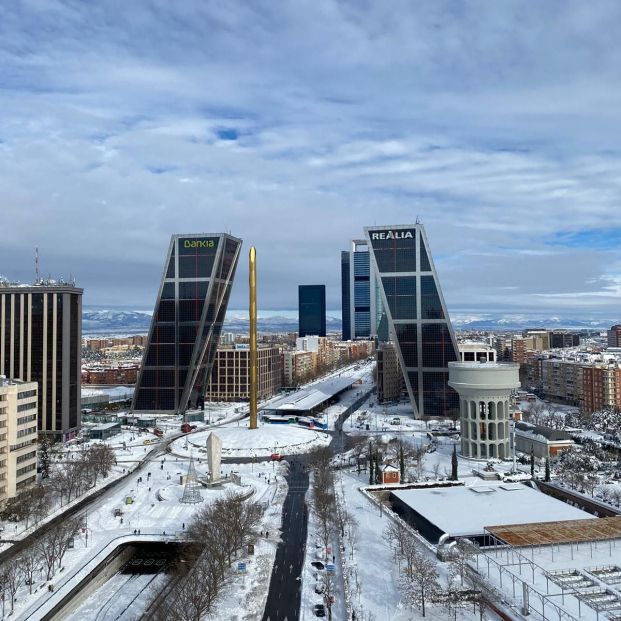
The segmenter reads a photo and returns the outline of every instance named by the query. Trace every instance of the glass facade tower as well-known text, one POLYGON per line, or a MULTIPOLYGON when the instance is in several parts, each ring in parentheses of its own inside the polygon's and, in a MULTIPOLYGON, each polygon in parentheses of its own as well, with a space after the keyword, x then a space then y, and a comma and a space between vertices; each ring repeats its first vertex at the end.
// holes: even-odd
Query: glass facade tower
POLYGON ((241 240, 225 234, 191 234, 172 236, 154 311, 147 344, 137 382, 132 405, 132 411, 164 412, 184 414, 188 408, 201 407, 204 401, 204 393, 218 344, 241 246, 241 240))
POLYGON ((300 285, 298 289, 299 313, 299 337, 313 335, 326 337, 326 294, 325 285, 300 285))
POLYGON ((394 338, 410 399, 416 416, 426 418, 459 415, 459 402, 457 393, 448 386, 448 363, 459 360, 457 344, 444 301, 423 226, 416 224, 365 228, 365 234, 369 244, 372 268, 376 274, 391 334, 394 338))
POLYGON ((378 326, 382 313, 382 305, 377 293, 375 274, 371 269, 369 252, 366 240, 353 240, 351 251, 341 251, 342 321, 342 340, 369 339, 377 335, 378 326))

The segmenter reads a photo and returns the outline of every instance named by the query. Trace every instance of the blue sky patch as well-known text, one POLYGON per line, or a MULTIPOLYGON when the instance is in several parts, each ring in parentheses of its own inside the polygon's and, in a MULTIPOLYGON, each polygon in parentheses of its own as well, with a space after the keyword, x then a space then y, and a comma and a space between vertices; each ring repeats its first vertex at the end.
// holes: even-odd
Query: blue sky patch
POLYGON ((563 231, 556 233, 550 243, 571 248, 583 248, 605 250, 617 249, 621 244, 621 227, 585 230, 572 232, 563 231))

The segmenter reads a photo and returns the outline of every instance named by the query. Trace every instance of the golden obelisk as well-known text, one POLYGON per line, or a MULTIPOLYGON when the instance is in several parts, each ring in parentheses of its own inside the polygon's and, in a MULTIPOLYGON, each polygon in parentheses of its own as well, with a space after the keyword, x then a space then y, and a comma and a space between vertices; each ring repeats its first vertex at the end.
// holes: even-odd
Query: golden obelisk
POLYGON ((257 336, 257 306, 256 283, 256 250, 254 246, 249 250, 249 307, 250 353, 250 429, 257 429, 258 373, 257 336))

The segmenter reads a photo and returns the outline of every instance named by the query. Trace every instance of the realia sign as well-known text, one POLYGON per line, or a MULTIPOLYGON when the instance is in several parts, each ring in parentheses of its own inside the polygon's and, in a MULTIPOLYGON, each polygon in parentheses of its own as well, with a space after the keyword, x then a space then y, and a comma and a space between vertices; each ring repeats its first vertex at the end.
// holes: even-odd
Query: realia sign
POLYGON ((414 239, 415 231, 411 230, 390 230, 386 231, 380 231, 370 232, 370 236, 371 240, 387 240, 410 239, 414 239))

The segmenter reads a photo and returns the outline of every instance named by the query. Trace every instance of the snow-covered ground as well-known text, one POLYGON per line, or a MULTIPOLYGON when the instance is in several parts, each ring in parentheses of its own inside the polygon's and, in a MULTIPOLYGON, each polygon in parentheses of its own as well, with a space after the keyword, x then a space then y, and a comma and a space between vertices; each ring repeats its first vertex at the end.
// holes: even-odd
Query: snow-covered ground
MULTIPOLYGON (((260 423, 259 427, 254 430, 248 429, 248 420, 242 420, 235 426, 224 426, 212 431, 223 441, 222 454, 223 458, 234 458, 268 457, 274 453, 289 455, 304 453, 319 447, 328 445, 331 440, 331 436, 325 433, 294 425, 277 425, 260 423)), ((188 456, 191 452, 195 455, 206 454, 206 443, 211 431, 202 431, 190 434, 173 442, 171 448, 173 454, 181 456, 188 456)))
MULTIPOLYGON (((94 557, 111 542, 122 536, 133 536, 135 531, 140 531, 140 536, 157 536, 163 538, 181 534, 198 506, 180 503, 184 487, 180 480, 188 472, 188 460, 180 457, 162 456, 136 475, 130 477, 110 494, 94 502, 85 518, 87 527, 82 538, 75 542, 75 547, 68 551, 63 563, 64 570, 50 581, 56 585, 57 594, 76 571, 94 557), (115 517, 117 510, 123 513, 115 517)), ((228 484, 221 488, 203 488, 201 492, 204 502, 210 502, 228 490, 239 491, 255 490, 253 499, 268 506, 277 502, 278 485, 283 485, 284 478, 277 475, 274 463, 223 465, 223 474, 226 478, 233 469, 240 475, 242 487, 228 484)), ((22 587, 16 608, 21 612, 20 619, 34 619, 24 609, 50 596, 45 587, 46 582, 40 579, 36 583, 36 592, 27 597, 27 587, 22 587)), ((207 475, 207 463, 195 461, 198 479, 207 475)))

